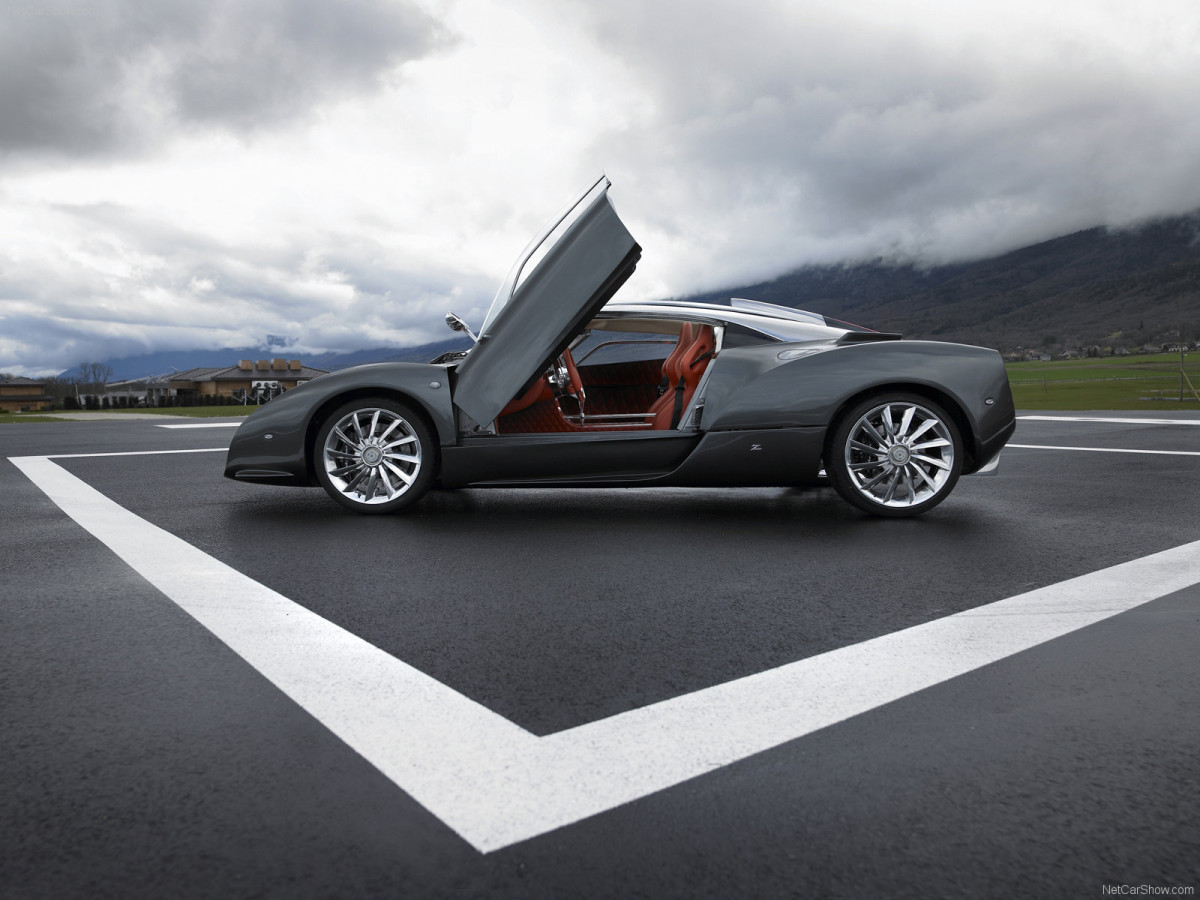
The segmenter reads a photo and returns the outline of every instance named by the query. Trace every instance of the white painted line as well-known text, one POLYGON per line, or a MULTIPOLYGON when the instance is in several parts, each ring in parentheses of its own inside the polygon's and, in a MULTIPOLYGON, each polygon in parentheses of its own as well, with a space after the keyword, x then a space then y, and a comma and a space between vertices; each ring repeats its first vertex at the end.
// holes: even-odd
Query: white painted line
POLYGON ((1157 450, 1105 448, 1044 445, 1034 445, 1009 443, 1005 445, 1005 449, 1029 449, 1069 451, 1114 453, 1161 455, 1186 456, 1200 456, 1200 451, 1179 451, 1157 450))
POLYGON ((11 460, 65 512, 479 851, 489 852, 578 821, 712 771, 1200 582, 1200 541, 717 686, 540 738, 128 511, 43 456, 11 460))
POLYGON ((47 459, 63 459, 80 458, 137 456, 223 452, 227 452, 229 447, 219 447, 217 448, 158 450, 90 453, 66 454, 55 454, 41 457, 47 459))
POLYGON ((219 422, 215 423, 160 424, 155 427, 167 429, 191 429, 214 428, 237 428, 242 422, 219 422))
POLYGON ((1063 422, 1079 422, 1125 424, 1146 425, 1200 425, 1200 420, 1171 419, 1159 418, 1119 418, 1097 417, 1053 416, 1029 415, 1022 415, 1015 417, 1021 420, 1032 421, 1063 422))

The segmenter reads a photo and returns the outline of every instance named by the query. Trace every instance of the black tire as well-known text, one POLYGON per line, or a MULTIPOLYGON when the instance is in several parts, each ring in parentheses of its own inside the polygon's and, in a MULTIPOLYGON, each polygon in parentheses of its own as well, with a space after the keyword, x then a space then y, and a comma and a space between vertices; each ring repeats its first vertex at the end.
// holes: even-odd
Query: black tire
POLYGON ((916 394, 888 393, 867 398, 847 410, 833 425, 825 453, 826 471, 841 498, 870 514, 888 517, 905 517, 919 515, 939 504, 952 491, 962 471, 964 452, 962 437, 954 421, 940 405, 916 394))
POLYGON ((321 425, 313 448, 317 478, 328 494, 341 505, 356 512, 367 514, 387 514, 409 507, 430 489, 437 475, 438 452, 432 431, 422 416, 409 405, 389 398, 369 397, 351 401, 334 410, 321 425))

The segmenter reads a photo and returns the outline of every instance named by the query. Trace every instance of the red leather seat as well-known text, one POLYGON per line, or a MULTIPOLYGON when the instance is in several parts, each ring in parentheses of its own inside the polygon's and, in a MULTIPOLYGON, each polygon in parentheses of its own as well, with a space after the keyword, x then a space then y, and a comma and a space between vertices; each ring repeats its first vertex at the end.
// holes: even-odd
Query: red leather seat
POLYGON ((695 340, 695 333, 691 323, 683 323, 677 343, 662 365, 660 386, 661 394, 648 411, 648 415, 653 415, 657 423, 657 417, 663 408, 671 409, 674 397, 672 388, 678 383, 680 362, 695 340))
POLYGON ((552 391, 544 376, 534 381, 526 392, 510 401, 502 410, 499 415, 501 417, 513 414, 527 409, 535 403, 540 401, 553 399, 552 391))
POLYGON ((677 427, 680 418, 686 409, 715 350, 715 333, 711 325, 696 326, 694 340, 679 358, 669 388, 651 409, 655 416, 653 428, 657 430, 665 430, 677 427))

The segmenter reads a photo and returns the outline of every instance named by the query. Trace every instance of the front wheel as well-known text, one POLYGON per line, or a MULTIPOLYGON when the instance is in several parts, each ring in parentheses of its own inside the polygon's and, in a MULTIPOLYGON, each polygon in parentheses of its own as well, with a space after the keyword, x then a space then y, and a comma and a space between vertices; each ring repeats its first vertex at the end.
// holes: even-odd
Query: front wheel
POLYGON ((387 398, 367 398, 347 403, 333 412, 319 428, 315 444, 317 478, 329 495, 342 506, 361 513, 376 514, 393 512, 413 504, 430 489, 436 473, 437 449, 430 429, 419 414, 403 403, 387 398))
POLYGON ((849 409, 835 424, 826 451, 826 468, 836 490, 846 501, 871 514, 894 517, 915 516, 937 505, 950 493, 961 474, 964 452, 961 434, 951 417, 938 405, 922 397, 903 394, 873 396, 849 409))

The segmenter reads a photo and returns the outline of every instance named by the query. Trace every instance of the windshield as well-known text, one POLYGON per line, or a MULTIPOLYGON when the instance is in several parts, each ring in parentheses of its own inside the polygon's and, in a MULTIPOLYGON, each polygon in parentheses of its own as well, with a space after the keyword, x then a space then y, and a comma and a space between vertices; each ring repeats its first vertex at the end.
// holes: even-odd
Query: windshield
MULTIPOLYGON (((607 177, 603 175, 573 201, 529 242, 502 283, 479 331, 480 340, 488 335, 491 327, 512 298, 518 284, 522 279, 523 270, 536 254, 540 263, 555 242, 592 203, 586 202, 603 195, 611 183, 607 177), (547 240, 553 236, 555 240, 547 240)), ((536 271, 536 264, 531 271, 536 271)))

